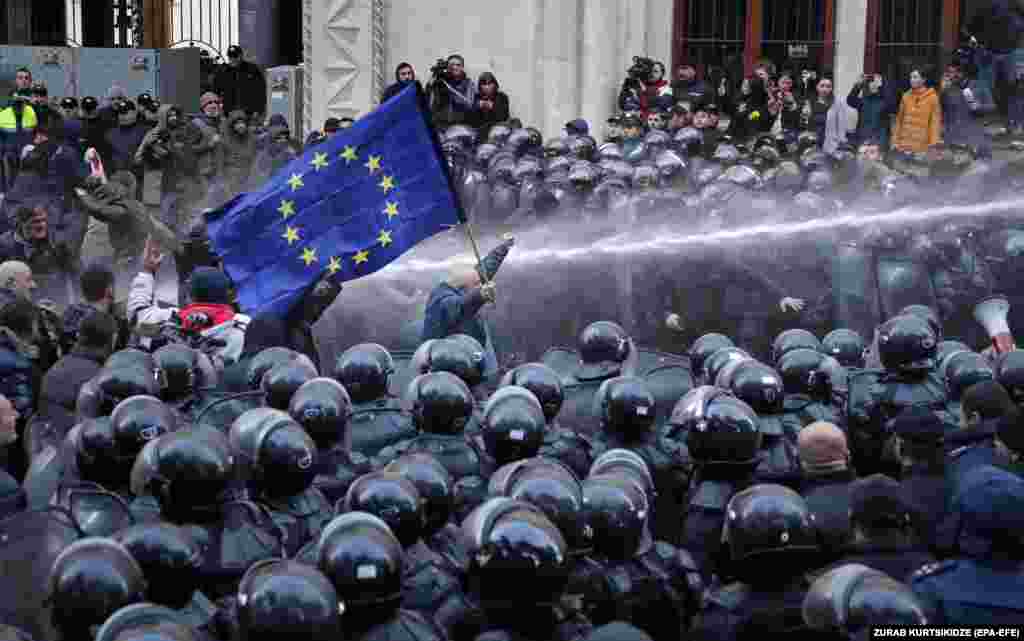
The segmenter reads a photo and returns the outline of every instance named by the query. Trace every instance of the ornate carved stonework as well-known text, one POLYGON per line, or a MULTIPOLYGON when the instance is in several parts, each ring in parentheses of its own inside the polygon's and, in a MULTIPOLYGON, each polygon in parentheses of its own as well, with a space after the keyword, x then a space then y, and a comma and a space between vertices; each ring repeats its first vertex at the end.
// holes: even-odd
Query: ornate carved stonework
POLYGON ((372 0, 373 46, 373 79, 372 104, 376 105, 386 85, 385 67, 386 49, 386 35, 384 15, 385 13, 384 0, 372 0))

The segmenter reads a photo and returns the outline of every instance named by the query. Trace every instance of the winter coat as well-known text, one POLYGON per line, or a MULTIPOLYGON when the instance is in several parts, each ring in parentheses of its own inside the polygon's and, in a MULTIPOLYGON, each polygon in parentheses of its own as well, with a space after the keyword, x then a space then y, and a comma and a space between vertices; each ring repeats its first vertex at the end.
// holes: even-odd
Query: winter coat
POLYGON ((929 87, 923 87, 919 89, 913 89, 903 94, 893 132, 893 148, 915 153, 926 152, 929 147, 941 141, 942 137, 942 115, 939 97, 934 89, 929 87))
POLYGON ((847 105, 858 111, 857 140, 862 143, 871 139, 878 140, 883 149, 888 149, 891 123, 891 116, 897 111, 897 104, 884 85, 877 94, 865 93, 861 95, 861 85, 856 85, 851 91, 847 98, 847 105))
POLYGON ((508 95, 498 90, 493 98, 494 104, 493 109, 486 111, 480 110, 480 104, 481 96, 476 96, 475 107, 472 119, 472 125, 479 129, 480 139, 485 140, 492 126, 507 121, 510 117, 510 109, 508 95))
POLYGON ((243 137, 238 135, 234 130, 235 123, 247 120, 244 111, 236 110, 229 115, 221 124, 221 158, 222 162, 220 180, 222 180, 229 197, 241 192, 246 188, 256 157, 256 140, 254 134, 248 133, 243 137))
POLYGON ((265 148, 256 155, 249 176, 248 189, 253 190, 261 188, 265 181, 290 162, 297 156, 297 152, 290 140, 284 143, 274 142, 274 138, 281 133, 289 131, 287 127, 277 126, 272 126, 268 134, 270 140, 265 148))
POLYGON ((77 398, 79 388, 99 372, 106 358, 106 354, 99 351, 78 347, 60 359, 42 378, 39 395, 39 419, 49 422, 51 431, 61 439, 75 423, 77 398))
POLYGON ((41 380, 41 371, 34 361, 38 356, 38 348, 22 340, 6 327, 0 327, 0 391, 12 404, 25 421, 34 411, 41 380))
POLYGON ((147 205, 159 205, 163 194, 174 192, 197 195, 202 189, 199 179, 197 157, 213 149, 213 138, 183 117, 178 127, 170 129, 167 124, 167 117, 173 105, 164 105, 160 107, 158 124, 146 133, 135 155, 135 161, 144 167, 143 203, 147 205))
POLYGON ((168 251, 175 251, 177 247, 177 239, 173 232, 161 222, 155 219, 135 197, 135 189, 133 185, 123 185, 115 181, 93 187, 91 191, 82 190, 79 194, 79 198, 86 212, 107 225, 111 244, 116 262, 121 263, 133 260, 141 256, 147 235, 151 235, 168 251))
POLYGON ((106 134, 106 140, 111 152, 109 159, 104 159, 106 172, 111 175, 116 172, 122 170, 136 172, 137 168, 134 156, 147 132, 147 128, 139 123, 129 126, 120 125, 109 130, 106 134))
POLYGON ((979 106, 973 95, 974 89, 971 82, 965 80, 942 89, 940 98, 943 123, 943 140, 949 144, 963 144, 978 147, 987 147, 987 137, 981 122, 974 116, 979 106))
POLYGON ((24 103, 19 110, 13 104, 0 109, 0 153, 5 154, 20 155, 21 149, 27 144, 31 144, 38 121, 36 113, 31 105, 24 103))

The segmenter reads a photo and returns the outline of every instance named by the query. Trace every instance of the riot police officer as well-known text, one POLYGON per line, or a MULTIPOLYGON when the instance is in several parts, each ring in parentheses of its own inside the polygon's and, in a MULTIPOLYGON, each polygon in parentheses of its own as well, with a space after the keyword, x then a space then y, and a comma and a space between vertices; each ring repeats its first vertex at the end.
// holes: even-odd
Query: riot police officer
POLYGON ((160 399, 188 415, 190 410, 200 403, 203 394, 219 386, 219 378, 213 364, 207 355, 184 344, 173 343, 155 350, 153 357, 159 384, 160 399))
MULTIPOLYGON (((734 342, 724 334, 710 333, 701 336, 692 344, 688 351, 691 362, 691 366, 698 383, 705 385, 713 385, 716 381, 707 379, 705 372, 705 362, 718 350, 735 346, 734 342)), ((672 323, 671 317, 668 323, 672 323)))
POLYGON ((880 571, 858 563, 848 563, 834 568, 817 578, 808 591, 803 603, 803 619, 806 626, 812 630, 846 638, 859 638, 872 626, 922 626, 934 623, 934 614, 930 605, 913 593, 907 585, 880 571))
POLYGON ((317 377, 319 372, 307 360, 295 359, 275 366, 264 374, 260 383, 260 388, 264 394, 267 405, 278 410, 286 411, 292 396, 304 383, 317 377))
POLYGON ((733 394, 752 408, 759 415, 762 440, 761 459, 755 472, 755 478, 760 482, 772 482, 797 487, 801 475, 795 436, 802 426, 798 417, 791 412, 785 412, 784 403, 785 397, 782 377, 767 365, 753 361, 743 361, 737 365, 728 382, 733 394))
POLYGON ((821 347, 822 351, 836 359, 844 368, 864 368, 864 354, 865 346, 863 338, 853 329, 840 328, 830 332, 821 340, 821 347))
POLYGON ((351 450, 367 456, 375 456, 381 449, 413 437, 416 432, 410 416, 403 412, 397 400, 389 397, 388 392, 389 379, 395 370, 393 359, 386 349, 379 345, 367 343, 351 347, 337 358, 331 377, 340 382, 348 392, 353 402, 353 414, 350 423, 351 450))
POLYGON ((370 460, 364 455, 349 450, 349 433, 352 403, 346 389, 334 379, 319 377, 306 382, 293 394, 289 406, 289 414, 309 435, 316 445, 318 453, 315 464, 316 470, 313 486, 319 490, 331 506, 341 500, 354 480, 371 469, 370 460))
POLYGON ((132 396, 142 395, 156 397, 159 393, 155 365, 150 354, 136 350, 128 349, 117 352, 111 356, 94 378, 80 388, 76 406, 76 421, 79 422, 83 419, 109 415, 120 402, 132 396))
POLYGON ((834 404, 837 398, 841 400, 846 388, 848 372, 832 357, 810 349, 800 348, 786 353, 780 360, 777 367, 783 382, 785 393, 783 404, 784 412, 794 417, 796 424, 801 427, 815 421, 839 422, 834 404))
POLYGON ((530 391, 524 388, 512 385, 503 387, 488 400, 483 413, 483 423, 481 432, 473 437, 478 447, 483 449, 497 467, 514 461, 533 457, 537 455, 544 440, 546 425, 544 413, 540 403, 530 391))
POLYGON ((589 324, 581 333, 578 340, 579 363, 569 374, 568 384, 564 388, 565 399, 559 417, 560 422, 567 427, 587 435, 595 433, 599 428, 597 417, 593 415, 593 398, 597 390, 604 381, 617 376, 630 374, 636 357, 635 347, 626 332, 617 324, 605 320, 589 324))
POLYGON ((252 565, 240 581, 236 609, 238 637, 255 641, 270 641, 283 638, 306 639, 313 641, 331 641, 340 638, 343 628, 341 622, 344 605, 331 582, 317 569, 306 564, 280 559, 268 559, 252 565))
POLYGON ((813 518, 802 498, 790 489, 778 485, 764 484, 751 487, 735 495, 728 503, 728 514, 721 535, 730 559, 729 566, 736 580, 711 590, 707 597, 707 605, 695 624, 692 636, 696 639, 737 639, 753 633, 798 631, 803 627, 802 606, 809 585, 804 573, 813 568, 818 552, 813 518))
POLYGON ((913 525, 917 539, 933 550, 938 549, 937 528, 944 520, 949 509, 948 484, 946 477, 946 462, 943 425, 931 411, 925 408, 909 408, 892 420, 891 427, 901 464, 901 485, 905 496, 912 506, 913 525))
POLYGON ((313 485, 318 472, 319 451, 313 439, 285 412, 264 408, 258 408, 245 413, 234 422, 229 432, 229 442, 236 457, 235 470, 246 482, 254 500, 267 510, 284 536, 286 550, 292 556, 307 542, 317 537, 330 517, 331 506, 324 495, 313 485))

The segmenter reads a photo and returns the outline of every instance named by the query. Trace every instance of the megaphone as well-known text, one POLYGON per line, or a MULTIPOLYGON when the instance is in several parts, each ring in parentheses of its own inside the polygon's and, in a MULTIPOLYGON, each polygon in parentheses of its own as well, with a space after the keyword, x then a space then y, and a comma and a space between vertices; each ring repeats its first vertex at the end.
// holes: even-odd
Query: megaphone
POLYGON ((1016 346, 1008 325, 1008 313, 1010 309, 1010 304, 1006 297, 999 295, 994 295, 982 300, 974 307, 973 316, 986 330, 991 340, 996 353, 1001 354, 1014 350, 1016 346))

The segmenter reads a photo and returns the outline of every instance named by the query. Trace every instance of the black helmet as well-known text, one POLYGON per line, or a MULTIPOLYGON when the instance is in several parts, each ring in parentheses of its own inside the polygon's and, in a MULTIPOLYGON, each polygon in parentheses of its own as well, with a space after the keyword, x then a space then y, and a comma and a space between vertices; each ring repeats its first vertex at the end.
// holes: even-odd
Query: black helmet
POLYGON ((237 456, 246 478, 258 484, 263 493, 274 496, 292 496, 306 490, 315 478, 318 452, 315 442, 287 413, 271 408, 256 408, 247 411, 237 418, 230 428, 229 441, 232 450, 237 456))
POLYGON ((596 553, 613 560, 628 560, 642 552, 641 546, 650 543, 646 534, 646 526, 650 508, 650 497, 635 482, 624 475, 606 473, 588 477, 583 483, 584 518, 592 530, 592 544, 596 553))
POLYGON ((110 417, 118 459, 126 466, 132 462, 147 442, 173 431, 177 428, 177 421, 171 409, 157 398, 150 396, 133 396, 117 404, 110 417))
POLYGON ((878 330, 878 351, 883 366, 886 370, 901 372, 915 372, 928 371, 934 368, 936 350, 938 339, 930 323, 921 317, 913 315, 902 315, 886 321, 878 330))
POLYGON ((743 349, 736 347, 727 347, 718 350, 704 361, 704 373, 705 381, 709 384, 715 384, 719 375, 730 363, 736 361, 745 361, 751 359, 751 355, 743 349))
POLYGON ((691 367, 695 373, 703 372, 705 361, 713 354, 720 349, 736 346, 732 340, 723 334, 713 333, 709 333, 701 336, 693 343, 688 352, 691 360, 691 367))
POLYGON ((99 627, 94 636, 95 641, 199 641, 197 632, 192 626, 188 616, 184 612, 153 603, 144 602, 133 604, 120 608, 99 627))
MULTIPOLYGON (((780 566, 779 560, 774 557, 781 553, 795 553, 806 554, 810 557, 817 554, 817 536, 813 516, 802 496, 784 486, 772 484, 759 484, 737 493, 728 503, 722 535, 722 541, 728 548, 732 562, 730 566, 744 581, 757 581, 772 580, 772 572, 765 573, 766 569, 780 566)), ((792 567, 793 571, 807 570, 800 563, 792 567)))
POLYGON ((300 562, 281 559, 268 559, 251 566, 238 584, 237 612, 240 637, 249 641, 274 641, 280 639, 308 639, 312 641, 332 641, 341 636, 341 616, 344 606, 329 579, 316 569, 300 562))
POLYGON ((821 342, 821 351, 834 358, 844 367, 861 368, 864 364, 864 353, 866 345, 860 334, 853 330, 844 328, 834 330, 826 335, 821 342))
POLYGON ((203 561, 203 550, 185 529, 167 523, 156 522, 136 525, 114 534, 112 538, 128 550, 141 568, 148 584, 147 598, 152 602, 178 609, 183 608, 188 604, 194 591, 199 588, 200 572, 203 561))
POLYGON ((89 382, 81 387, 77 398, 76 411, 80 417, 92 417, 109 415, 120 402, 130 397, 142 395, 156 397, 159 392, 154 369, 137 366, 127 366, 114 369, 105 367, 89 382))
POLYGON ((371 401, 386 395, 388 390, 388 379, 395 369, 391 355, 384 347, 369 342, 351 347, 337 358, 331 377, 339 381, 349 393, 354 403, 361 403, 371 401))
POLYGON ((267 404, 271 407, 287 411, 292 395, 305 383, 317 377, 318 374, 315 367, 311 363, 298 359, 276 366, 265 374, 261 382, 261 389, 265 396, 267 404))
MULTIPOLYGON (((228 486, 233 476, 233 461, 228 440, 221 432, 210 429, 194 428, 170 433, 153 442, 141 452, 136 464, 142 461, 152 471, 145 490, 157 499, 160 504, 162 512, 173 520, 181 516, 191 514, 195 507, 214 504, 228 486), (149 459, 147 463, 147 448, 149 459)), ((133 488, 137 485, 133 477, 133 488)))
POLYGON ((424 504, 424 517, 425 529, 424 536, 428 536, 442 529, 448 521, 452 513, 454 503, 455 481, 450 472, 432 455, 422 452, 411 452, 399 457, 382 469, 386 473, 397 474, 410 481, 416 488, 424 504))
POLYGON ((104 363, 103 368, 112 370, 115 369, 138 366, 148 369, 156 369, 156 363, 153 355, 145 351, 133 348, 126 348, 113 353, 104 363))
POLYGON ((755 459, 762 441, 758 416, 748 405, 728 392, 711 386, 702 386, 692 390, 677 402, 670 419, 670 424, 684 429, 686 433, 686 443, 692 457, 699 462, 708 464, 721 463, 749 463, 755 459))
POLYGON ((455 375, 471 387, 479 384, 483 377, 484 355, 482 346, 477 351, 465 341, 456 340, 452 338, 426 340, 415 352, 412 359, 414 371, 420 374, 432 372, 448 372, 455 375))
POLYGON ((805 394, 818 397, 829 392, 829 379, 823 367, 826 356, 818 351, 805 348, 789 351, 780 361, 778 367, 787 394, 805 394))
POLYGON ((246 370, 246 380, 249 390, 259 390, 264 375, 278 365, 290 362, 303 356, 293 350, 282 347, 270 347, 259 352, 250 360, 246 370))
POLYGON ((588 478, 601 475, 611 474, 628 477, 647 493, 649 499, 653 500, 657 492, 653 477, 645 460, 637 454, 631 450, 620 448, 605 451, 594 461, 588 473, 588 478))
MULTIPOLYGON (((200 353, 186 345, 178 343, 171 343, 158 349, 153 355, 161 390, 161 397, 167 400, 176 400, 188 396, 198 387, 200 353)), ((203 382, 207 385, 215 382, 203 382)))
POLYGON ((352 403, 346 389, 337 381, 331 378, 319 377, 306 382, 292 395, 288 410, 290 415, 317 443, 326 445, 344 442, 347 431, 349 420, 352 415, 352 403))
POLYGON ((504 145, 512 132, 511 128, 509 126, 502 124, 497 124, 490 128, 487 138, 487 142, 499 146, 504 145))
POLYGON ((142 569, 125 547, 111 539, 92 537, 76 541, 59 554, 50 571, 48 583, 48 596, 54 628, 66 632, 85 630, 92 626, 98 626, 121 607, 144 600, 147 586, 142 569))
POLYGON ((995 373, 987 360, 977 352, 956 352, 947 359, 941 373, 945 377, 951 400, 959 401, 963 393, 971 386, 980 382, 995 379, 995 373))
POLYGON ((728 390, 732 389, 732 382, 736 373, 741 365, 750 362, 758 362, 753 357, 740 355, 739 357, 729 359, 724 366, 718 369, 714 380, 709 380, 708 383, 720 388, 728 390))
POLYGON ((569 152, 579 160, 592 160, 596 152, 597 146, 595 139, 588 135, 576 136, 569 139, 568 146, 569 152))
POLYGON ((518 386, 505 386, 494 393, 485 406, 483 414, 483 440, 487 451, 500 465, 520 459, 536 456, 543 443, 546 426, 546 420, 540 403, 529 390, 518 386))
POLYGON ((935 361, 937 365, 937 371, 942 372, 948 358, 957 352, 966 351, 972 351, 970 347, 963 342, 952 340, 945 340, 938 343, 936 351, 935 361))
POLYGON ((553 604, 561 598, 568 578, 567 556, 568 546, 560 531, 537 507, 524 502, 498 496, 489 500, 477 508, 466 518, 461 527, 465 548, 470 558, 468 580, 472 591, 484 607, 510 608, 518 604, 553 604), (525 585, 531 586, 529 590, 522 590, 525 585))
POLYGON ((630 340, 624 329, 615 323, 604 321, 589 324, 581 333, 578 340, 578 346, 581 362, 577 376, 582 380, 604 378, 621 372, 623 364, 630 354, 630 340))
POLYGON ((758 413, 772 414, 780 412, 783 408, 784 392, 783 381, 778 372, 764 364, 754 361, 745 361, 738 365, 732 376, 730 389, 735 396, 746 403, 758 413))
POLYGON ((630 440, 640 440, 652 430, 656 416, 655 399, 645 382, 639 378, 623 376, 605 380, 594 395, 594 408, 604 430, 625 437, 630 440))
POLYGON ((81 101, 81 107, 83 111, 87 112, 91 112, 97 109, 99 105, 98 101, 95 97, 91 96, 85 96, 81 101))
POLYGON ((406 400, 411 409, 414 422, 421 431, 439 434, 461 434, 468 423, 474 409, 474 398, 466 383, 451 373, 445 372, 434 372, 417 376, 409 385, 406 400))
POLYGON ((943 341, 943 327, 938 313, 930 307, 919 304, 905 306, 896 316, 911 315, 916 316, 926 321, 932 329, 935 335, 937 343, 943 341))
POLYGON ((426 522, 425 513, 425 503, 413 482, 398 473, 379 471, 366 474, 355 480, 350 486, 344 498, 337 507, 337 512, 364 512, 376 516, 385 522, 404 548, 416 543, 422 537, 426 522))
POLYGON ((562 137, 549 139, 544 145, 544 155, 549 158, 559 156, 564 156, 568 154, 569 148, 568 139, 562 137))
POLYGON ((929 607, 917 596, 909 586, 877 570, 863 565, 850 563, 839 566, 819 576, 811 586, 805 597, 802 610, 804 622, 810 629, 835 634, 841 634, 848 638, 860 638, 871 626, 894 625, 923 626, 932 622, 932 614, 929 607))
POLYGON ((77 98, 73 97, 63 97, 60 102, 60 108, 67 110, 73 110, 78 108, 79 104, 77 98))
POLYGON ((374 515, 362 512, 349 512, 333 519, 323 530, 317 543, 317 566, 329 579, 337 591, 339 599, 350 608, 355 608, 387 604, 397 606, 401 598, 401 589, 405 558, 403 547, 384 521, 374 515))
POLYGON ((997 363, 996 368, 997 381, 1007 390, 1013 400, 1018 404, 1024 403, 1024 350, 1013 350, 1001 356, 997 363))
POLYGON ((578 478, 568 467, 555 459, 536 457, 505 464, 490 477, 489 490, 490 496, 503 496, 528 503, 540 509, 560 530, 572 549, 584 549, 590 546, 592 535, 583 512, 583 488, 578 478))
POLYGON ((802 348, 811 349, 818 351, 822 350, 822 343, 809 331, 802 329, 791 329, 783 332, 778 335, 773 342, 771 353, 771 361, 777 368, 781 358, 789 351, 802 348))
POLYGON ((501 380, 501 387, 513 385, 522 387, 530 391, 541 404, 547 421, 551 421, 558 415, 564 400, 564 394, 560 377, 553 369, 542 363, 525 363, 506 373, 501 380))
POLYGON ((69 433, 69 438, 74 447, 77 466, 82 479, 105 486, 121 487, 125 480, 124 463, 118 460, 113 428, 109 417, 105 416, 85 420, 69 433))

